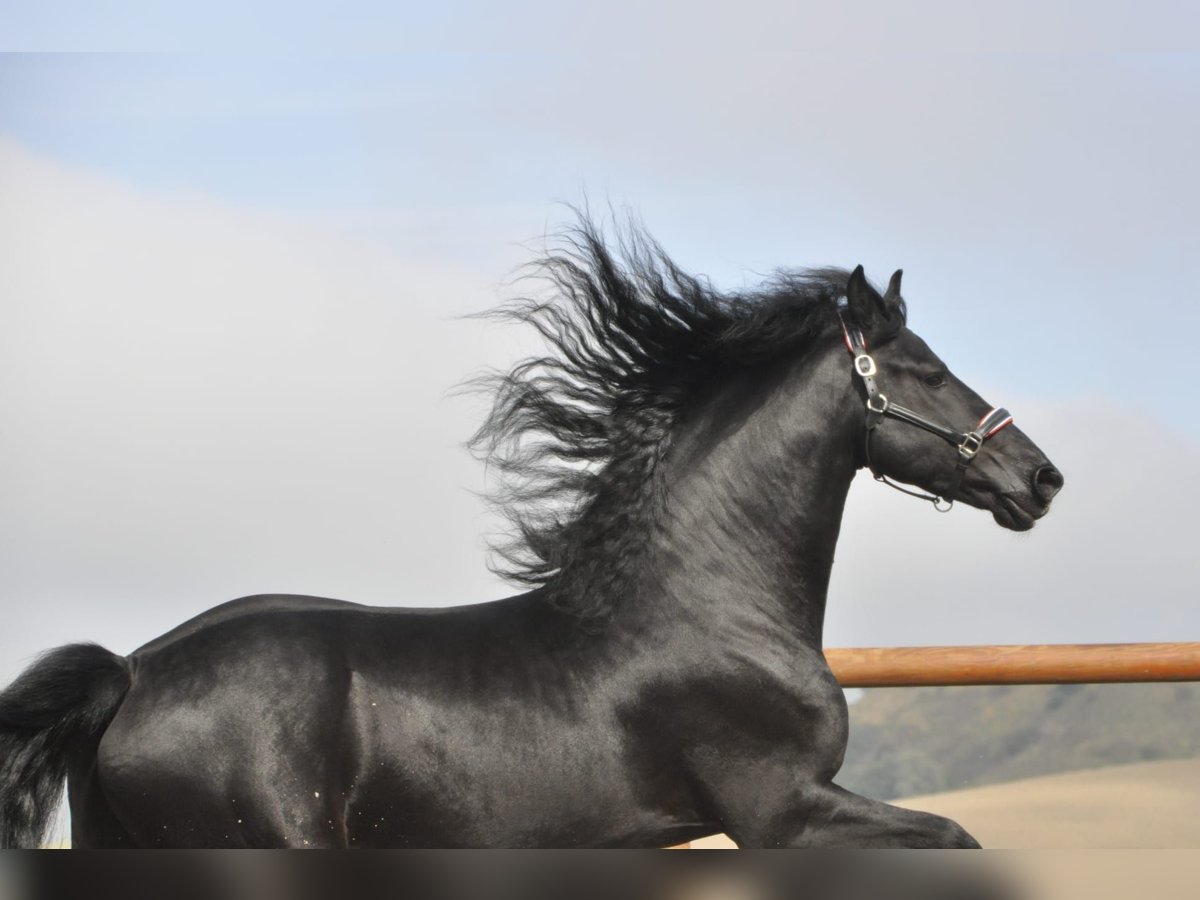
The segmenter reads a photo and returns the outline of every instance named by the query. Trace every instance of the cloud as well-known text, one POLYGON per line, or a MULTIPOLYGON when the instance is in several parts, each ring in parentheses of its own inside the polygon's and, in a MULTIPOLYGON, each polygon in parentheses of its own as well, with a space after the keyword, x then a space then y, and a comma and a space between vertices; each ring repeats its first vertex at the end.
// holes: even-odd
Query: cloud
POLYGON ((373 602, 425 604, 484 599, 503 590, 482 567, 483 513, 467 488, 480 488, 481 472, 459 447, 479 416, 472 403, 447 400, 446 391, 473 369, 513 349, 479 324, 454 318, 496 302, 490 285, 467 271, 428 265, 332 232, 187 196, 153 196, 41 159, 8 142, 0 147, 0 428, 6 458, 1 477, 5 514, 0 521, 0 600, 6 613, 0 651, 6 673, 42 645, 93 637, 126 651, 206 606, 243 594, 271 590, 335 594, 373 602))

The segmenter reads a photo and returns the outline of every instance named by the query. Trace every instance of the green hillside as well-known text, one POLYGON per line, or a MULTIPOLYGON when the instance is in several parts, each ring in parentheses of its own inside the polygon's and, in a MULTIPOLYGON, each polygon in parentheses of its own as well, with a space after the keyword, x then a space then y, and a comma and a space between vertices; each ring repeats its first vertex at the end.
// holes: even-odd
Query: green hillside
POLYGON ((846 760, 837 782, 857 792, 885 800, 1079 769, 1153 760, 1200 756, 1200 684, 1148 684, 1144 685, 1087 685, 888 689, 873 689, 850 707, 851 730, 846 760))

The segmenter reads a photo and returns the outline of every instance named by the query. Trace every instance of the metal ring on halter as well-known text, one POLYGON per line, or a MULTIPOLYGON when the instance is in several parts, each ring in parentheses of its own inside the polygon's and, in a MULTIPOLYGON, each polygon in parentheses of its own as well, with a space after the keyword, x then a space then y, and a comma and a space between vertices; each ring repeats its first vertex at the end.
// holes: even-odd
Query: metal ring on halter
POLYGON ((954 502, 952 499, 948 500, 940 496, 935 496, 931 502, 935 510, 942 513, 948 512, 953 508, 954 502), (940 505, 944 503, 944 506, 940 505))
POLYGON ((963 441, 958 446, 958 451, 965 459, 970 460, 981 450, 984 440, 982 436, 975 432, 971 432, 964 435, 963 441))
POLYGON ((877 396, 880 404, 878 407, 872 406, 872 397, 868 397, 866 401, 867 409, 876 414, 883 414, 888 408, 889 402, 885 394, 879 393, 877 396))
POLYGON ((865 352, 854 357, 853 363, 858 374, 864 378, 874 376, 877 372, 876 364, 873 358, 865 352))

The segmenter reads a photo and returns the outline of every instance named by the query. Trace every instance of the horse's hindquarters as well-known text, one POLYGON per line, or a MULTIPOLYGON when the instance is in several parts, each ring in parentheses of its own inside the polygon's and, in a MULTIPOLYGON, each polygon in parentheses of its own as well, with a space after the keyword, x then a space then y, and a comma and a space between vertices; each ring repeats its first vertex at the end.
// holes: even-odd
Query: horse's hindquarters
POLYGON ((200 633, 139 660, 134 685, 99 745, 95 780, 104 799, 133 842, 142 847, 268 847, 345 844, 341 775, 349 748, 341 731, 349 675, 321 635, 283 634, 248 623, 244 628, 200 633))

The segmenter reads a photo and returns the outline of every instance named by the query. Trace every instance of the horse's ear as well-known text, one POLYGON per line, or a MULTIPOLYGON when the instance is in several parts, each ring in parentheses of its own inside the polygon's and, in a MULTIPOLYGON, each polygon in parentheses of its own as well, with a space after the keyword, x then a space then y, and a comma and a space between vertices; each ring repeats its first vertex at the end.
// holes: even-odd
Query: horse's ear
POLYGON ((884 300, 885 304, 889 309, 894 308, 901 298, 901 281, 903 273, 903 269, 897 269, 891 278, 887 289, 884 295, 884 300))
POLYGON ((893 325, 898 321, 903 324, 907 318, 907 311, 906 304, 901 294, 901 282, 903 270, 897 269, 891 278, 883 299, 883 303, 887 317, 892 321, 893 325))
POLYGON ((846 286, 847 304, 859 327, 869 332, 883 319, 889 318, 889 311, 883 298, 866 280, 863 266, 859 265, 852 272, 846 286))

